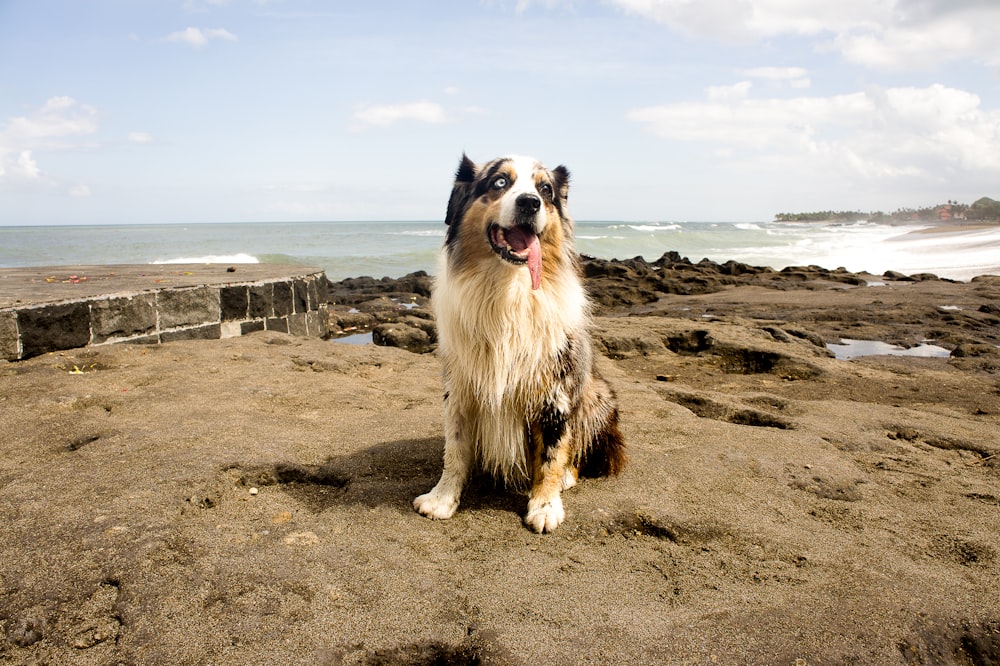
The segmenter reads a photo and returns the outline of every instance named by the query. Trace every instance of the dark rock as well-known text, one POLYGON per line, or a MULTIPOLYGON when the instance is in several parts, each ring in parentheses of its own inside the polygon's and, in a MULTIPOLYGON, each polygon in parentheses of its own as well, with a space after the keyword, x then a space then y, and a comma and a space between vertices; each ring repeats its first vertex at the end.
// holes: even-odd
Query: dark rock
POLYGON ((776 327, 768 326, 761 329, 770 334, 776 341, 786 343, 791 342, 790 336, 784 331, 776 327))
MULTIPOLYGON (((426 333, 429 339, 432 343, 436 343, 437 339, 437 334, 436 323, 432 317, 426 317, 410 315, 399 318, 399 323, 418 329, 426 333)), ((423 315, 428 313, 419 313, 423 315)))
POLYGON ((608 357, 615 359, 622 359, 637 356, 646 356, 651 354, 662 353, 666 351, 664 343, 655 335, 651 333, 646 335, 624 335, 604 334, 599 336, 595 342, 598 350, 608 357))
POLYGON ((790 335, 800 339, 805 340, 816 346, 825 350, 826 348, 826 342, 821 336, 813 332, 795 328, 785 328, 784 330, 790 335))
POLYGON ((364 277, 350 278, 329 284, 327 295, 328 300, 340 304, 355 305, 381 297, 398 300, 402 302, 410 302, 413 295, 424 302, 431 296, 432 279, 425 271, 418 271, 397 279, 364 277))
POLYGON ((1000 356, 1000 349, 993 345, 973 342, 967 342, 958 345, 951 353, 951 357, 960 358, 990 356, 1000 356))
POLYGON ((431 342, 430 337, 425 331, 403 323, 395 323, 391 324, 380 324, 373 329, 373 342, 377 345, 384 346, 399 347, 415 353, 425 353, 431 350, 431 342))
POLYGON ((353 311, 344 311, 330 310, 328 316, 328 328, 332 334, 337 335, 356 332, 360 329, 365 330, 369 329, 377 323, 377 319, 373 314, 365 312, 353 311))

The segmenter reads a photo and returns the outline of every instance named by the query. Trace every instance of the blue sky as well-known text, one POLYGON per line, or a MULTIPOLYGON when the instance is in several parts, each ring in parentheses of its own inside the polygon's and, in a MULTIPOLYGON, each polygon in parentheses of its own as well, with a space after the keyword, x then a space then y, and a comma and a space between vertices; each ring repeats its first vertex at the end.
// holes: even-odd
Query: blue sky
POLYGON ((455 167, 464 150, 478 162, 509 153, 534 155, 551 166, 562 162, 574 173, 569 204, 575 218, 587 220, 769 220, 776 212, 829 209, 883 210, 1000 195, 1000 6, 996 0, 477 0, 334 2, 295 0, 0 0, 0 224, 144 223, 245 221, 442 219, 455 167))

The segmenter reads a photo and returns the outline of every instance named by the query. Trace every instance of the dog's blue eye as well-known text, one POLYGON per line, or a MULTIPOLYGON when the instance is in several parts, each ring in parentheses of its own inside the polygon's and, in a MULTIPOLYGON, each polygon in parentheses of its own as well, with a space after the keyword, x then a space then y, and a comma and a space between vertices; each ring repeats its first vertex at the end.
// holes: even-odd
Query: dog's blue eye
POLYGON ((553 189, 551 185, 547 183, 542 183, 539 187, 540 193, 545 197, 551 199, 553 195, 553 189))
POLYGON ((498 190, 503 189, 507 186, 507 179, 501 176, 494 179, 492 186, 493 188, 498 190))

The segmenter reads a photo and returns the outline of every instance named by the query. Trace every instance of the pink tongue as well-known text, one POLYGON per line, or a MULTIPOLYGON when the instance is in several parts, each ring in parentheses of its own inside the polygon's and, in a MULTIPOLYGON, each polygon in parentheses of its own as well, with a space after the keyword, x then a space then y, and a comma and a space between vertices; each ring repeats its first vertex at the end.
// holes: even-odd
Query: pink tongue
POLYGON ((512 249, 520 255, 524 250, 528 250, 527 264, 531 277, 532 289, 539 289, 541 281, 541 249, 537 235, 521 227, 514 227, 506 232, 506 238, 512 249))
POLYGON ((540 287, 541 281, 542 264, 541 257, 541 249, 538 237, 533 235, 529 244, 529 253, 527 265, 531 276, 532 284, 532 289, 536 290, 540 287))

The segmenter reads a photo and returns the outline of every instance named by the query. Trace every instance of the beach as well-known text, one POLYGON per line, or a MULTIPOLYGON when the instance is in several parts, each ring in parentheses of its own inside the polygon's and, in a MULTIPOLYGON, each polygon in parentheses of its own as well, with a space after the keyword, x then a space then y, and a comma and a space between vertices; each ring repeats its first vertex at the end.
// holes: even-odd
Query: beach
MULTIPOLYGON (((552 535, 535 535, 520 523, 527 498, 482 476, 472 480, 454 519, 435 523, 414 513, 410 501, 438 480, 443 444, 439 368, 434 354, 264 330, 224 339, 93 346, 0 363, 0 558, 0 659, 8 663, 333 664, 531 663, 634 664, 991 664, 1000 659, 1000 439, 1000 277, 957 282, 926 276, 864 275, 809 266, 779 271, 736 263, 697 262, 667 255, 655 262, 591 260, 583 265, 596 308, 593 335, 601 370, 617 391, 631 461, 620 478, 584 480, 564 495, 568 520, 552 535), (901 349, 932 343, 948 355, 835 357, 826 345, 849 339, 885 341, 901 349)), ((429 277, 418 275, 400 281, 358 280, 332 283, 326 311, 329 330, 348 334, 373 325, 382 341, 433 340, 426 297, 429 277)))

